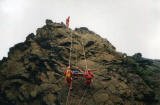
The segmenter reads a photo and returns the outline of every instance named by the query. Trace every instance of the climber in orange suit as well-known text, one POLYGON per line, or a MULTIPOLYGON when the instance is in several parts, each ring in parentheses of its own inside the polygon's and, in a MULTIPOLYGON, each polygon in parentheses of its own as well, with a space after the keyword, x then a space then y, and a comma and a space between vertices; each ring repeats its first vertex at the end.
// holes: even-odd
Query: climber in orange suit
POLYGON ((70 68, 70 67, 70 66, 66 68, 68 69, 64 72, 65 76, 65 79, 70 89, 72 89, 72 80, 73 72, 70 68))
POLYGON ((92 80, 94 77, 94 76, 90 69, 89 68, 85 74, 84 72, 84 76, 86 79, 86 86, 89 87, 90 87, 90 85, 92 81, 92 80))

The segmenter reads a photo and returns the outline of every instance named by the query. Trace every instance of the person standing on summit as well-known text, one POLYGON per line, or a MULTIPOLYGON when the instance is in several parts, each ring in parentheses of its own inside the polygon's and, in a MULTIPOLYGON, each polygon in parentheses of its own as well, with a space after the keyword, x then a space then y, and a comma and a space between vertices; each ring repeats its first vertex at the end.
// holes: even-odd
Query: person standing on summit
POLYGON ((66 20, 66 27, 69 28, 70 16, 68 16, 68 18, 66 20))

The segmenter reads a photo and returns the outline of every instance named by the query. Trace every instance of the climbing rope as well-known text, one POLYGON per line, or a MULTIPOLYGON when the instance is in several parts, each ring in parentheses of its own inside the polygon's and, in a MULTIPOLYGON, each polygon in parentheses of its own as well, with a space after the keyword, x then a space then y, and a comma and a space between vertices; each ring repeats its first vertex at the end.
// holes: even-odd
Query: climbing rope
POLYGON ((71 64, 71 62, 72 50, 72 31, 71 34, 71 44, 70 49, 69 62, 69 68, 71 64))
MULTIPOLYGON (((71 62, 72 50, 72 31, 71 34, 71 44, 70 49, 69 62, 69 67, 71 67, 71 62)), ((67 98, 66 105, 68 104, 68 102, 70 95, 70 89, 69 87, 67 98)), ((68 25, 68 27, 69 27, 69 26, 68 25)))
POLYGON ((78 104, 79 105, 80 105, 81 101, 82 102, 87 91, 86 92, 87 88, 86 88, 78 104))
MULTIPOLYGON (((78 65, 78 50, 77 52, 78 49, 76 44, 76 68, 78 65)), ((78 37, 76 37, 76 42, 78 39, 78 37)))
POLYGON ((69 87, 67 98, 66 105, 68 105, 69 95, 70 97, 70 91, 71 89, 69 87))
MULTIPOLYGON (((85 51, 83 41, 82 42, 83 52, 85 60, 86 66, 85 73, 86 73, 88 68, 87 63, 87 61, 85 51)), ((81 40, 82 40, 82 39, 81 38, 81 40)))
MULTIPOLYGON (((71 41, 70 51, 69 58, 69 67, 71 67, 71 63, 72 51, 73 47, 72 49, 73 46, 71 45, 73 44, 72 37, 72 30, 71 33, 71 37, 70 35, 71 39, 70 37, 71 41)), ((85 51, 84 45, 82 39, 81 37, 81 40, 83 49, 83 53, 85 60, 86 67, 85 72, 86 73, 88 68, 87 63, 87 61, 85 51)), ((70 93, 71 89, 69 88, 66 102, 66 105, 68 105, 69 97, 70 97, 70 93)), ((76 66, 78 66, 78 57, 77 48, 77 44, 76 46, 76 66)), ((86 93, 87 88, 86 88, 83 95, 82 96, 78 105, 80 105, 80 104, 84 97, 86 93)), ((66 22, 67 28, 69 28, 69 18, 70 18, 69 16, 66 22)), ((78 36, 77 39, 78 41, 78 36)), ((73 100, 72 99, 72 101, 73 101, 73 100)))

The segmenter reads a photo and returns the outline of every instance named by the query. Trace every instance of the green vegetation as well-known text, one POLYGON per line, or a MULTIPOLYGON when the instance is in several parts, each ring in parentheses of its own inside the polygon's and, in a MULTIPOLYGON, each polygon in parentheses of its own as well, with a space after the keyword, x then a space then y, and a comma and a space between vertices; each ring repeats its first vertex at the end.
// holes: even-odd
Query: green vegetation
POLYGON ((130 71, 134 72, 142 77, 149 76, 147 75, 152 75, 153 73, 154 68, 153 70, 150 66, 152 66, 152 62, 148 60, 143 60, 145 59, 141 58, 141 54, 139 53, 138 53, 133 56, 128 56, 124 59, 123 63, 125 64, 123 65, 126 65, 130 67, 131 67, 132 70, 130 71))

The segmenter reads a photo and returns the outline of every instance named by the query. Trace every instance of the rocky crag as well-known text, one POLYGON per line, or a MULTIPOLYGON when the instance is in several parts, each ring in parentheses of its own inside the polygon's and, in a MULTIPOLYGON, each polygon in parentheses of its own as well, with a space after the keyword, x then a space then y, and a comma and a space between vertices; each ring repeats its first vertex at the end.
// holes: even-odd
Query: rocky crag
POLYGON ((84 71, 86 65, 83 50, 83 45, 85 50, 87 61, 87 66, 91 69, 95 76, 92 84, 90 89, 85 89, 85 79, 81 77, 73 77, 73 88, 68 99, 68 105, 136 105, 149 105, 158 103, 159 97, 158 93, 160 86, 158 77, 159 69, 159 61, 155 61, 142 58, 141 54, 139 53, 132 56, 127 56, 124 54, 116 51, 116 48, 106 39, 101 38, 100 36, 85 27, 77 28, 74 30, 69 29, 62 23, 55 23, 50 20, 46 20, 46 24, 42 28, 38 28, 35 35, 32 33, 26 37, 26 39, 24 42, 17 44, 9 50, 8 57, 4 58, 0 61, 0 105, 66 105, 67 95, 68 91, 68 87, 65 81, 64 76, 64 71, 68 65, 69 55, 70 55, 71 37, 72 33, 72 45, 71 68, 76 71, 78 67, 84 71))

